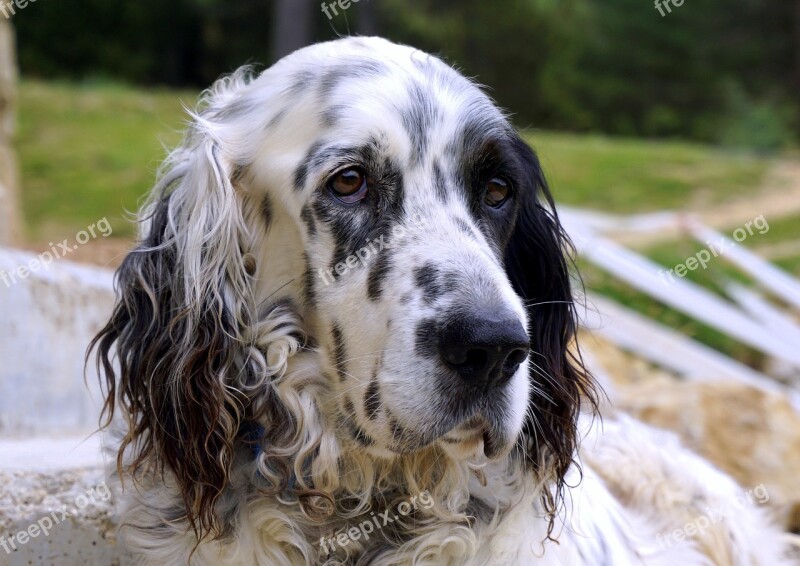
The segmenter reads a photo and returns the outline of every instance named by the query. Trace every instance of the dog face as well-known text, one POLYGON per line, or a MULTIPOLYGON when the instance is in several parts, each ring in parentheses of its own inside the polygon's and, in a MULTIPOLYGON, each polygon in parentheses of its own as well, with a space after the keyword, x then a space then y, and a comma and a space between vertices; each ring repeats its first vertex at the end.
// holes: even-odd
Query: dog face
POLYGON ((575 323, 562 233, 536 157, 488 97, 476 86, 436 58, 380 39, 356 38, 309 47, 292 54, 252 81, 240 73, 212 87, 183 145, 173 153, 143 223, 143 244, 120 269, 122 298, 108 327, 98 337, 110 392, 106 407, 112 414, 117 398, 137 425, 126 440, 130 444, 146 437, 138 464, 154 458, 172 469, 181 485, 191 519, 198 516, 202 527, 214 524, 209 510, 226 483, 243 422, 252 419, 266 424, 278 420, 309 426, 270 380, 286 366, 271 359, 296 352, 297 344, 273 348, 273 337, 283 323, 266 324, 265 319, 286 320, 295 312, 322 361, 325 388, 313 402, 344 444, 384 459, 436 446, 455 459, 499 458, 517 445, 517 455, 537 471, 561 479, 573 456, 578 402, 586 387, 580 368, 567 354, 575 323), (115 345, 122 365, 118 385, 108 355, 115 345), (275 332, 254 338, 266 325, 275 332))
MULTIPOLYGON (((290 230, 303 242, 305 272, 292 275, 304 281, 304 318, 316 320, 316 336, 324 347, 341 429, 368 450, 381 455, 413 451, 440 440, 451 452, 466 455, 477 450, 491 457, 509 450, 521 431, 529 396, 527 357, 529 342, 525 309, 504 271, 504 253, 521 205, 525 164, 515 150, 516 135, 501 113, 479 89, 436 58, 382 41, 356 39, 312 48, 296 54, 258 80, 297 93, 288 109, 275 108, 267 142, 253 162, 248 191, 268 195, 271 219, 282 215, 298 220, 270 225, 267 240, 287 241, 290 230)), ((267 284, 266 294, 286 282, 278 279, 267 284)), ((269 255, 264 255, 265 273, 272 273, 269 255)))

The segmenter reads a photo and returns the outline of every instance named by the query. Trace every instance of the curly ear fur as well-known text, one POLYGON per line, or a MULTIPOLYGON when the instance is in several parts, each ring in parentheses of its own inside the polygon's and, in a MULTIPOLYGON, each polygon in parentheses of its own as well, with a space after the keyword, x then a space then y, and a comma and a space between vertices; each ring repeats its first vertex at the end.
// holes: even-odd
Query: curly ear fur
POLYGON ((196 116, 182 145, 169 156, 150 201, 141 215, 141 243, 125 260, 117 272, 118 300, 111 319, 89 347, 99 346, 98 365, 102 367, 107 395, 101 420, 104 427, 109 425, 116 411, 127 420, 127 433, 118 451, 117 470, 136 479, 140 474, 173 472, 180 488, 189 521, 199 538, 219 532, 213 508, 227 484, 234 455, 234 441, 248 410, 248 398, 235 383, 240 377, 245 349, 242 333, 253 316, 252 294, 242 252, 248 236, 231 179, 236 163, 223 150, 213 121, 215 104, 246 77, 238 75, 207 93, 208 110, 196 116), (129 463, 122 458, 129 446, 135 458, 129 463))
POLYGON ((521 196, 523 202, 515 228, 505 254, 507 272, 516 292, 524 299, 529 318, 531 345, 531 394, 528 413, 521 438, 521 448, 527 463, 541 479, 552 479, 556 485, 553 491, 543 490, 543 502, 552 519, 564 488, 563 481, 569 467, 573 463, 578 441, 577 421, 583 400, 596 411, 596 385, 583 364, 575 341, 578 322, 573 299, 569 270, 572 245, 561 225, 538 159, 524 141, 516 139, 515 148, 527 174, 521 196))

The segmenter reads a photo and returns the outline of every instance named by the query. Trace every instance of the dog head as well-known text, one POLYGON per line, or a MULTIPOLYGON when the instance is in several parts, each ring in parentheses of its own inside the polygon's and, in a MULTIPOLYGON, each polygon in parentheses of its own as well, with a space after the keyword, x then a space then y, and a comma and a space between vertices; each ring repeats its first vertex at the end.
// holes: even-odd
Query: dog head
POLYGON ((204 529, 214 527, 212 507, 226 485, 244 421, 291 423, 284 443, 292 444, 311 423, 302 419, 302 395, 288 400, 277 385, 291 356, 304 348, 316 351, 321 363, 317 426, 333 429, 339 442, 384 460, 436 446, 454 459, 499 458, 511 452, 541 474, 560 480, 574 456, 577 411, 591 383, 568 349, 576 331, 564 237, 537 158, 490 99, 478 87, 435 57, 379 39, 351 38, 301 49, 253 79, 245 70, 218 82, 205 96, 182 146, 171 155, 144 215, 142 245, 127 258, 118 275, 121 294, 113 319, 98 338, 107 377, 109 414, 121 403, 131 425, 125 444, 138 447, 135 467, 149 462, 170 468, 180 485, 190 518, 204 529), (119 369, 109 359, 113 347, 119 356, 119 369))

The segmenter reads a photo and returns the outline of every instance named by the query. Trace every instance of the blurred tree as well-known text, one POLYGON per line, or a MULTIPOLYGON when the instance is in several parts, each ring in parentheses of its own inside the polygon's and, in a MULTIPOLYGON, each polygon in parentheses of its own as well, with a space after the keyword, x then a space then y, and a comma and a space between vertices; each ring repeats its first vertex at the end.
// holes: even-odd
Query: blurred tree
POLYGON ((273 33, 272 56, 276 60, 312 42, 312 0, 275 0, 275 25, 273 33))
POLYGON ((388 28, 390 36, 428 51, 441 54, 483 84, 491 86, 492 93, 502 105, 514 110, 524 123, 541 114, 541 99, 535 95, 537 78, 541 73, 551 43, 547 20, 538 17, 534 3, 528 0, 502 0, 492 3, 473 0, 383 0, 380 5, 384 22, 394 22, 388 28))
POLYGON ((380 1, 378 0, 363 0, 359 6, 357 31, 360 35, 367 36, 379 35, 379 25, 377 18, 374 1, 380 1))
POLYGON ((738 139, 754 124, 768 134, 759 145, 768 146, 797 134, 800 126, 800 0, 729 0, 722 9, 715 0, 692 0, 662 16, 652 3, 639 0, 493 0, 360 0, 331 21, 317 8, 319 0, 184 0, 113 3, 103 0, 75 0, 34 4, 16 17, 23 74, 73 78, 107 77, 140 83, 200 87, 246 62, 272 63, 277 57, 307 43, 350 33, 381 34, 443 56, 491 88, 491 94, 513 113, 518 125, 651 136, 681 136, 707 140, 738 139), (755 109, 742 115, 742 107, 755 109))
POLYGON ((800 92, 800 0, 795 0, 795 18, 794 16, 795 26, 794 36, 795 40, 795 87, 797 92, 800 92))

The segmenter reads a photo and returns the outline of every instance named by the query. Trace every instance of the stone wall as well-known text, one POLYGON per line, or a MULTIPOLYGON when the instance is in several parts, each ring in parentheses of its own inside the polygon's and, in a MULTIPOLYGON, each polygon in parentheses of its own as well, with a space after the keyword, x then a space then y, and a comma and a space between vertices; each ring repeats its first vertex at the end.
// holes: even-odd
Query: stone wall
POLYGON ((13 30, 9 21, 0 16, 0 245, 8 245, 15 242, 19 237, 18 180, 18 169, 11 143, 15 125, 15 109, 17 70, 13 30))

